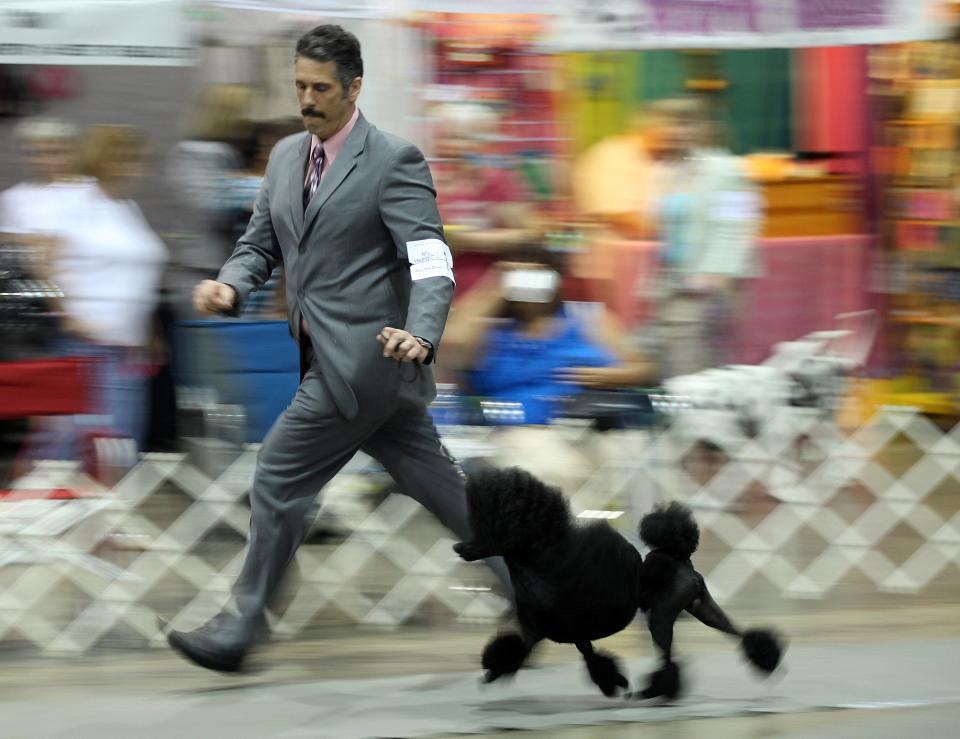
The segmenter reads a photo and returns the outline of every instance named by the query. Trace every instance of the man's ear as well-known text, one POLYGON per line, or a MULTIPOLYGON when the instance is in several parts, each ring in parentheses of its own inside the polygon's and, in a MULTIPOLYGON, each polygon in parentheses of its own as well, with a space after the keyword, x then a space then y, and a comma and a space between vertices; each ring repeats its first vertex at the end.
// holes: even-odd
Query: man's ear
POLYGON ((348 90, 348 98, 351 103, 355 103, 360 93, 362 85, 362 77, 356 77, 352 81, 348 90))

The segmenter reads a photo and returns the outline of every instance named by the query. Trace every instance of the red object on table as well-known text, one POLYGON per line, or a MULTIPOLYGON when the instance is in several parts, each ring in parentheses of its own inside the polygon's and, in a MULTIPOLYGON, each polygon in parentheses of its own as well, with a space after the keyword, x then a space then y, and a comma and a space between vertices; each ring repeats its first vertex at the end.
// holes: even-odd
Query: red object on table
POLYGON ((0 420, 45 415, 69 415, 87 413, 89 409, 89 385, 93 360, 82 358, 57 359, 0 362, 0 420))
POLYGON ((86 497, 93 497, 92 495, 75 490, 64 488, 53 488, 51 489, 0 489, 0 503, 14 503, 29 500, 57 500, 57 501, 82 499, 86 497))

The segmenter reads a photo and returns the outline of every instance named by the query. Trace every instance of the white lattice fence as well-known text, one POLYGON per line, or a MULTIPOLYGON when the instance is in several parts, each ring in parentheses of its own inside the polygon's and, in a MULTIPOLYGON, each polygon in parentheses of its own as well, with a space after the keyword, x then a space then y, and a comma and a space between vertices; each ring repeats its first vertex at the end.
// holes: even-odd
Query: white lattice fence
MULTIPOLYGON (((51 652, 84 652, 118 628, 144 642, 158 644, 157 615, 186 627, 202 622, 222 607, 241 564, 249 514, 245 501, 255 464, 256 447, 249 447, 214 481, 189 464, 184 455, 147 455, 113 490, 105 491, 70 467, 54 465, 51 485, 92 489, 98 496, 87 500, 26 500, 4 505, 0 518, 0 604, 0 640, 19 637, 51 652), (164 528, 146 507, 161 497, 186 499, 182 509, 164 528), (173 576, 179 584, 166 603, 157 603, 157 586, 173 576)), ((335 547, 302 547, 295 563, 299 579, 296 596, 280 618, 270 618, 275 632, 292 636, 311 623, 315 615, 332 604, 342 620, 393 627, 409 620, 427 602, 447 609, 450 618, 496 619, 507 603, 491 592, 483 574, 456 559, 449 535, 409 498, 390 494, 382 503, 347 520, 350 535, 335 547)), ((365 460, 357 459, 335 485, 357 476, 365 460)))
POLYGON ((853 433, 845 433, 817 413, 798 410, 785 411, 767 425, 761 438, 741 441, 730 453, 729 461, 706 483, 697 484, 680 463, 695 445, 696 413, 657 437, 645 455, 645 469, 660 498, 683 498, 695 508, 701 528, 721 541, 719 560, 706 574, 716 595, 729 600, 757 576, 766 578, 786 596, 820 598, 831 592, 855 569, 867 577, 880 591, 917 593, 949 566, 960 564, 960 424, 946 434, 924 416, 911 409, 885 409, 853 433), (777 501, 758 522, 754 511, 735 504, 745 491, 756 485, 777 501), (904 472, 896 476, 885 465, 906 447, 913 452, 904 472), (845 510, 841 500, 845 493, 855 500, 852 510, 845 510))
MULTIPOLYGON (((707 482, 696 482, 686 467, 696 443, 698 419, 682 417, 667 431, 597 434, 573 427, 531 431, 547 452, 530 465, 540 474, 574 456, 582 472, 568 488, 574 512, 608 517, 632 539, 637 521, 654 501, 677 498, 694 506, 706 545, 697 562, 718 598, 729 600, 763 576, 785 597, 821 597, 842 588, 849 573, 860 571, 881 591, 918 592, 960 558, 960 426, 945 434, 924 417, 911 411, 887 410, 850 434, 812 414, 788 411, 765 425, 762 437, 732 443, 718 471, 707 482), (890 458, 906 448, 915 456, 900 474, 891 471, 890 458), (756 505, 758 489, 766 502, 756 505)), ((182 455, 148 455, 110 491, 102 490, 70 466, 48 465, 48 486, 90 490, 93 497, 72 501, 25 500, 0 504, 0 640, 21 639, 50 652, 83 652, 118 635, 136 644, 162 644, 156 625, 158 615, 186 628, 200 623, 223 606, 242 560, 242 548, 248 525, 247 496, 257 448, 249 447, 215 480, 202 473, 182 455)), ((492 579, 482 566, 461 564, 452 553, 450 536, 412 501, 396 494, 371 501, 365 491, 373 479, 360 457, 332 485, 330 496, 349 495, 355 504, 337 507, 349 535, 335 545, 301 547, 294 596, 271 622, 275 632, 293 637, 321 618, 394 627, 418 616, 483 620, 497 618, 506 604, 488 589, 492 579)), ((455 447, 506 462, 516 462, 501 431, 477 432, 455 447)))

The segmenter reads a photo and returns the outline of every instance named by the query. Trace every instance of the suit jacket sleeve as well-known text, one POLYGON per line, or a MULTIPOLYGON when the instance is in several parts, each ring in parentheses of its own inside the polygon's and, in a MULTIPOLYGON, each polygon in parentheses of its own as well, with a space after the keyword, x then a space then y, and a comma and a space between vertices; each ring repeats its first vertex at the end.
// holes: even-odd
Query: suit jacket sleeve
POLYGON ((398 150, 395 158, 382 178, 379 197, 381 218, 392 236, 400 258, 410 263, 412 281, 405 330, 430 342, 436 356, 454 292, 454 284, 450 252, 445 243, 443 229, 436 203, 436 195, 428 166, 421 152, 414 146, 408 144, 398 150))
POLYGON ((282 261, 282 255, 272 222, 270 212, 270 165, 260 187, 252 215, 245 232, 238 241, 232 254, 219 272, 218 281, 231 285, 236 290, 237 298, 234 313, 239 313, 242 305, 251 293, 267 282, 273 271, 282 261))

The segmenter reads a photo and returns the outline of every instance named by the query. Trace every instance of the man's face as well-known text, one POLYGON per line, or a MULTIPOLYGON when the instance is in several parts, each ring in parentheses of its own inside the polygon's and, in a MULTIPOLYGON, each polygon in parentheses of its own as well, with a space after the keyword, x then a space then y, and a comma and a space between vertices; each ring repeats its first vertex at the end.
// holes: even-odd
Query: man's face
POLYGON ((671 157, 682 157, 695 147, 700 125, 693 117, 677 114, 663 115, 657 123, 655 139, 658 153, 662 156, 671 157))
POLYGON ((362 79, 358 77, 353 80, 345 94, 337 72, 337 66, 334 61, 320 62, 301 56, 295 61, 295 81, 298 100, 306 130, 322 140, 330 137, 348 122, 354 110, 356 101, 360 91, 362 79))
POLYGON ((31 142, 24 152, 26 163, 34 177, 41 181, 52 181, 71 173, 74 162, 74 147, 69 140, 51 139, 31 142))

